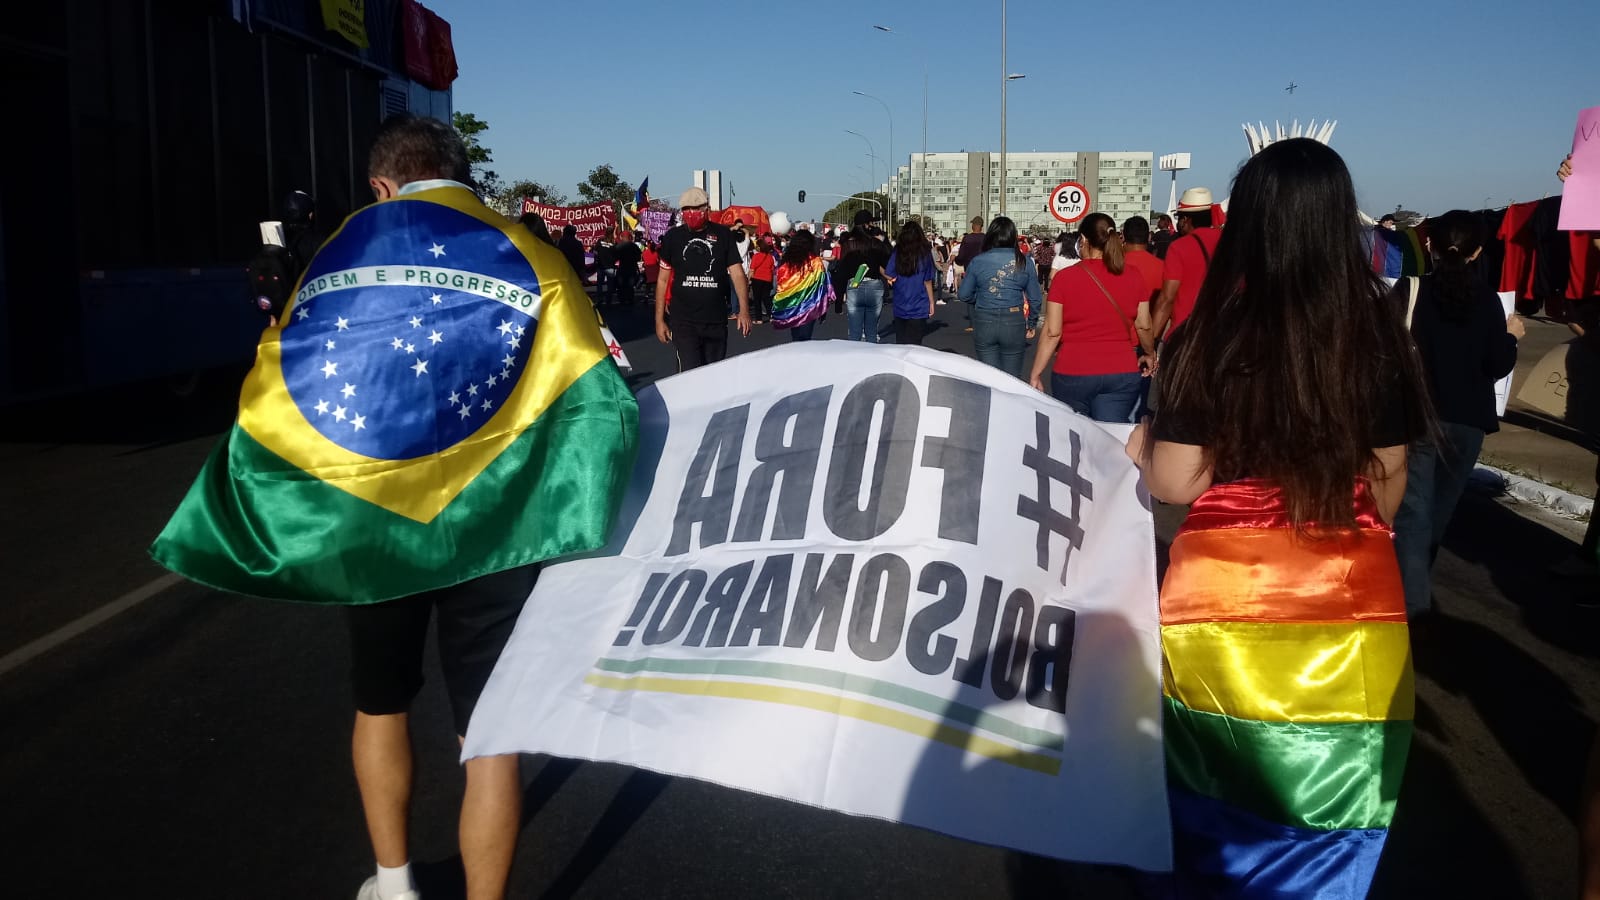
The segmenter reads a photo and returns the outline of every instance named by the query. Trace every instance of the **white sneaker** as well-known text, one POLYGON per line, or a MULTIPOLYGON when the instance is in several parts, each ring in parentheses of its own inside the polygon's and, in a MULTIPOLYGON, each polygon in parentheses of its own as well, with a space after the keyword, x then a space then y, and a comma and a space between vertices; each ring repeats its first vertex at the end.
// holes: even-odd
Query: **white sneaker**
MULTIPOLYGON (((375 875, 369 877, 359 889, 356 900, 386 900, 380 897, 377 886, 377 877, 375 875)), ((420 894, 415 890, 410 890, 387 900, 420 900, 420 894)))

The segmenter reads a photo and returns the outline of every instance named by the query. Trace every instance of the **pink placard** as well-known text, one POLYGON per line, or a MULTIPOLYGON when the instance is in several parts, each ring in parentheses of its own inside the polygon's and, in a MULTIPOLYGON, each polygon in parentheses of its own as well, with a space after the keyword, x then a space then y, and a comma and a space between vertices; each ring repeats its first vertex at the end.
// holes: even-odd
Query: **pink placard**
POLYGON ((1564 183, 1558 229, 1570 231, 1600 231, 1600 105, 1582 110, 1579 115, 1572 146, 1572 173, 1564 183))

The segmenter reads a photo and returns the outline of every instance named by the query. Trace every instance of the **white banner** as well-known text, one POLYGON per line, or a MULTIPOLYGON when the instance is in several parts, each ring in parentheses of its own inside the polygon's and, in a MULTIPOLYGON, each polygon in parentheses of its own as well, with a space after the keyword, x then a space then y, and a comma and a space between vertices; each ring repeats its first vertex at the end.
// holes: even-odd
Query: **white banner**
POLYGON ((859 814, 906 822, 971 840, 1059 858, 1167 869, 1170 855, 1160 724, 1160 685, 1153 526, 1121 438, 1001 372, 966 358, 922 348, 813 341, 764 350, 663 380, 640 395, 641 453, 612 545, 599 555, 546 568, 480 701, 466 740, 465 757, 517 751, 618 762, 859 814))

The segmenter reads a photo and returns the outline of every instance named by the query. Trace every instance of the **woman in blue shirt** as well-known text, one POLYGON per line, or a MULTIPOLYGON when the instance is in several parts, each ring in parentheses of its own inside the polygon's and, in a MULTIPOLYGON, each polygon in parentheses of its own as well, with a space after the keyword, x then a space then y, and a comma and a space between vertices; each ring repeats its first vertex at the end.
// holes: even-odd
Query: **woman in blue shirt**
POLYGON ((934 291, 935 267, 931 246, 918 222, 908 220, 903 226, 888 264, 883 268, 885 279, 891 286, 896 340, 898 344, 922 344, 927 320, 934 314, 935 302, 934 291))
POLYGON ((1041 292, 1034 264, 1018 250, 1018 232, 1012 219, 1002 216, 994 219, 985 235, 982 253, 968 264, 959 291, 959 299, 971 304, 975 351, 979 360, 1021 379, 1028 332, 1035 330, 1041 302, 1041 292))

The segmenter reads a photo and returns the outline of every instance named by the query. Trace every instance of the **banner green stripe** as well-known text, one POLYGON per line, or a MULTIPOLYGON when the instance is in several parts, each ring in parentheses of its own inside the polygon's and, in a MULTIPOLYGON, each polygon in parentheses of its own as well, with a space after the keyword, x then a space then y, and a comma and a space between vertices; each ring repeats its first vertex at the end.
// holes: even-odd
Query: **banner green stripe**
POLYGON ((1282 825, 1319 830, 1386 828, 1392 819, 1413 727, 1411 721, 1321 723, 1311 722, 1263 722, 1192 710, 1170 697, 1165 697, 1164 734, 1169 782, 1195 793, 1212 797, 1282 825))
POLYGON ((276 599, 341 604, 364 604, 422 592, 561 555, 589 551, 605 545, 630 472, 637 441, 637 409, 612 361, 605 357, 578 379, 431 522, 421 523, 390 512, 318 480, 262 446, 237 425, 218 446, 150 553, 159 563, 193 580, 220 589, 276 599))
POLYGON ((1007 720, 972 706, 956 703, 935 695, 881 680, 811 666, 738 660, 690 660, 647 658, 628 660, 602 658, 595 663, 596 668, 619 674, 635 674, 644 670, 673 674, 721 675, 737 677, 757 677, 814 685, 873 697, 916 709, 937 716, 943 720, 979 729, 1038 748, 1059 751, 1064 747, 1064 737, 1007 720))

